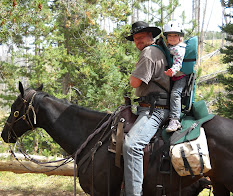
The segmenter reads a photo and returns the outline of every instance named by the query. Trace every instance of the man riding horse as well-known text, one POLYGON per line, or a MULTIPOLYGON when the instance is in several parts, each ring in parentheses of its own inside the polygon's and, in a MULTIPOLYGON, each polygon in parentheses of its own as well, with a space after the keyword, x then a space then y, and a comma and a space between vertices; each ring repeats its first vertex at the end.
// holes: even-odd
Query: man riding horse
POLYGON ((127 196, 138 196, 142 195, 143 173, 143 149, 149 142, 165 119, 167 119, 169 111, 169 107, 168 102, 169 98, 170 82, 169 77, 164 74, 167 64, 166 57, 160 49, 150 45, 154 44, 154 38, 158 36, 162 31, 156 27, 150 27, 146 22, 138 21, 132 25, 131 35, 125 38, 130 41, 134 41, 135 45, 141 52, 137 64, 130 77, 130 85, 136 89, 136 94, 139 98, 139 105, 137 109, 138 118, 129 132, 125 137, 125 140, 123 146, 124 166, 125 188, 125 192, 127 196))

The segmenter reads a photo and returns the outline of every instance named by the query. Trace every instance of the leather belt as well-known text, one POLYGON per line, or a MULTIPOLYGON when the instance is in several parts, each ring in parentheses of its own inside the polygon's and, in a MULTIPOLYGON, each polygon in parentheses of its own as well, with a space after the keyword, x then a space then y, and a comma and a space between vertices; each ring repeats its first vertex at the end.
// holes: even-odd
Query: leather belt
MULTIPOLYGON (((142 103, 142 102, 138 104, 142 107, 150 107, 150 104, 146 103, 142 103)), ((155 106, 155 108, 162 109, 169 109, 169 106, 155 106)))

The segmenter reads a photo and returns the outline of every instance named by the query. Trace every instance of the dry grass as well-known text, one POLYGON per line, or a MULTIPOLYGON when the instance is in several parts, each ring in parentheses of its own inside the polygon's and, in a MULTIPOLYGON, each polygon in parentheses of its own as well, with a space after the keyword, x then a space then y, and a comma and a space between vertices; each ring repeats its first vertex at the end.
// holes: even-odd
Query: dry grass
MULTIPOLYGON (((73 196, 73 177, 59 176, 47 176, 43 174, 15 174, 11 172, 0 172, 0 196, 73 196)), ((77 190, 78 196, 88 196, 88 194, 86 194, 82 191, 81 187, 77 186, 77 190)), ((198 195, 201 196, 209 196, 209 189, 205 189, 198 195)), ((213 196, 212 189, 211 192, 210 196, 213 196)))
POLYGON ((227 66, 227 64, 223 64, 221 61, 221 60, 223 56, 222 54, 218 54, 218 55, 212 57, 208 59, 202 61, 200 68, 202 69, 202 74, 200 75, 206 75, 214 73, 218 71, 225 70, 226 70, 227 66))
MULTIPOLYGON (((205 189, 198 195, 201 196, 214 196, 213 191, 213 189, 211 189, 211 192, 209 189, 205 189)), ((232 196, 233 194, 231 193, 230 195, 232 196)))
MULTIPOLYGON (((74 182, 73 177, 63 176, 48 176, 44 174, 15 174, 11 172, 0 172, 0 196, 55 196, 72 196, 74 191, 73 190, 74 182)), ((77 186, 77 191, 78 195, 82 196, 86 195, 82 190, 80 186, 78 184, 77 186)))
MULTIPOLYGON (((226 69, 227 65, 222 63, 222 59, 223 55, 221 53, 217 53, 219 54, 213 56, 209 58, 204 58, 201 63, 200 67, 202 70, 202 74, 200 75, 205 75, 213 73, 217 71, 224 70, 226 69)), ((206 45, 204 45, 204 49, 202 54, 201 57, 203 57, 221 48, 222 40, 214 40, 212 44, 212 40, 207 40, 205 41, 206 45)))
MULTIPOLYGON (((0 172, 0 196, 73 196, 73 177, 57 176, 47 176, 43 174, 15 174, 11 172, 0 172)), ((209 190, 205 189, 198 195, 201 196, 209 196, 209 190)), ((79 186, 77 192, 79 196, 80 196, 88 195, 84 193, 80 187, 79 186)), ((210 195, 213 196, 213 194, 210 195)))
MULTIPOLYGON (((222 85, 218 83, 214 83, 212 84, 196 85, 196 92, 195 94, 196 100, 202 99, 204 98, 207 103, 210 112, 212 113, 216 108, 216 102, 217 96, 220 92, 224 91, 224 89, 222 85)), ((228 65, 222 63, 222 59, 223 55, 220 53, 217 54, 208 58, 204 58, 201 62, 201 64, 199 67, 200 77, 215 73, 221 71, 226 70, 228 65)), ((204 50, 202 54, 202 57, 213 52, 214 51, 221 48, 222 40, 214 40, 212 44, 212 40, 207 40, 205 41, 204 50)))
POLYGON ((214 190, 212 189, 213 190, 205 189, 198 195, 201 196, 214 196, 212 191, 214 190))

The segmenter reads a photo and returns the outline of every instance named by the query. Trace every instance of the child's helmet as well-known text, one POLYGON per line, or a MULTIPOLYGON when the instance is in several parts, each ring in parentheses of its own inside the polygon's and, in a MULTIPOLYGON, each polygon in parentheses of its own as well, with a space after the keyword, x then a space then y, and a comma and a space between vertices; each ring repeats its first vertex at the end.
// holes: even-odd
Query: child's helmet
POLYGON ((181 35, 182 36, 184 36, 184 32, 182 26, 179 22, 175 21, 172 21, 168 22, 168 23, 164 25, 164 33, 163 31, 164 36, 165 36, 170 33, 177 33, 181 35))

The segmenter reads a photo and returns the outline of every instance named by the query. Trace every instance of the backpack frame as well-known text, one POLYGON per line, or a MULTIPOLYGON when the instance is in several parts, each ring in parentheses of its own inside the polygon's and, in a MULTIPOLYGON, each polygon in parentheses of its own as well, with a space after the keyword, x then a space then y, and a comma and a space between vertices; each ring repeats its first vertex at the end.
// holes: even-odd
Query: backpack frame
MULTIPOLYGON (((181 71, 187 75, 188 77, 186 85, 182 93, 182 112, 187 113, 189 113, 194 102, 195 87, 196 75, 194 70, 195 62, 196 64, 197 48, 197 42, 198 38, 199 37, 195 36, 184 41, 186 44, 186 51, 182 65, 181 71)), ((161 37, 157 40, 155 45, 150 45, 159 48, 164 54, 167 60, 168 64, 168 69, 172 66, 173 62, 173 58, 169 51, 163 38, 161 37)))

